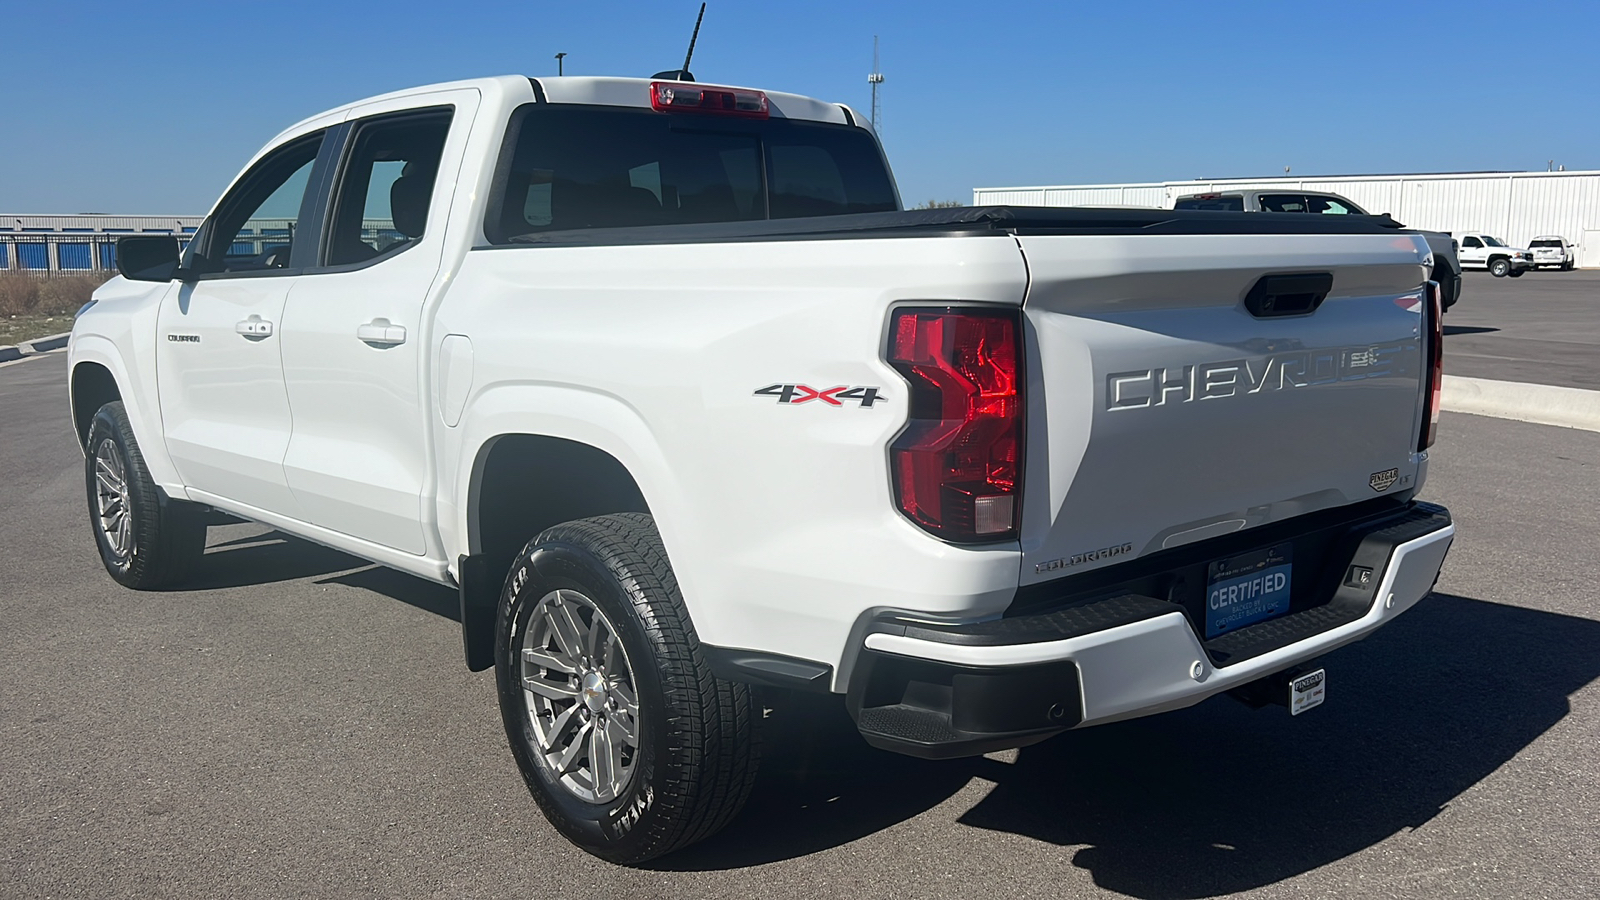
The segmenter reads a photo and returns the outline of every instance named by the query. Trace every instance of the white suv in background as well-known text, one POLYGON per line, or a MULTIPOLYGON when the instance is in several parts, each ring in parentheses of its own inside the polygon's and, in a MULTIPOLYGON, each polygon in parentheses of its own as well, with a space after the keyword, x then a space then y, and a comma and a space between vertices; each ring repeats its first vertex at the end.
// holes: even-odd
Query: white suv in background
POLYGON ((1524 248, 1511 247, 1499 238, 1483 233, 1461 233, 1452 236, 1459 242, 1458 257, 1462 269, 1475 268, 1486 269, 1496 277, 1519 277, 1527 270, 1535 267, 1532 253, 1524 248))
POLYGON ((1554 266, 1564 271, 1574 269, 1577 249, 1560 235, 1544 235, 1534 238, 1530 243, 1530 250, 1533 256, 1534 267, 1554 266))

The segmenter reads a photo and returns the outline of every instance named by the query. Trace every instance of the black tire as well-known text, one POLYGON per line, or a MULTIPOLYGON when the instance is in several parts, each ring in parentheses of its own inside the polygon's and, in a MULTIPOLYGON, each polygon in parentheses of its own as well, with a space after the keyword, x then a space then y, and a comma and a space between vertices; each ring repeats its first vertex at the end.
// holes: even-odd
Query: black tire
POLYGON ((1521 277, 1529 270, 1527 269, 1514 269, 1509 272, 1509 276, 1514 278, 1521 277))
POLYGON ((1574 267, 1575 263, 1571 260, 1568 260, 1560 266, 1561 271, 1571 271, 1574 267))
MULTIPOLYGON (((550 822, 568 839, 587 852, 616 863, 638 864, 688 846, 723 828, 743 807, 759 764, 759 710, 749 685, 716 679, 701 649, 662 544, 649 514, 625 513, 582 519, 549 528, 529 543, 511 566, 496 621, 496 675, 500 706, 510 746, 527 786, 550 822), (551 597, 570 597, 573 591, 593 607, 581 607, 594 631, 596 609, 623 651, 638 709, 627 782, 605 801, 582 797, 547 758, 531 719, 537 713, 551 734, 560 737, 553 706, 540 714, 533 711, 539 700, 524 690, 524 640, 538 642, 540 652, 559 653, 558 643, 540 644, 535 612, 547 609, 551 597)), ((603 731, 604 701, 594 713, 578 709, 597 694, 585 688, 569 708, 603 731)), ((590 683, 534 664, 534 679, 569 677, 571 685, 590 683)), ((580 765, 593 766, 591 744, 580 765)))
POLYGON ((1490 260, 1488 267, 1489 272, 1495 277, 1504 277, 1508 275, 1511 269, 1509 261, 1503 257, 1498 257, 1490 260))
POLYGON ((203 554, 206 534, 202 507, 166 498, 153 482, 135 440, 123 403, 117 400, 101 407, 91 420, 85 452, 85 484, 91 529, 103 564, 113 579, 128 588, 151 590, 175 586, 186 578, 194 562, 203 554), (113 487, 119 478, 123 487, 119 497, 113 487))

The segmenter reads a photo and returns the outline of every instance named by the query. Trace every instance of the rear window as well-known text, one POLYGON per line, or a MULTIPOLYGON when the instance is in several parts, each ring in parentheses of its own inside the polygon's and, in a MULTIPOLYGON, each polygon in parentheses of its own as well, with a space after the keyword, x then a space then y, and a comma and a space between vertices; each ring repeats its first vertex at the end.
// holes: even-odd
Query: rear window
POLYGON ((1175 204, 1174 208, 1178 210, 1199 210, 1244 211, 1243 196, 1199 197, 1180 198, 1175 204))
POLYGON ((519 235, 558 230, 738 221, 892 211, 899 205, 878 145, 865 130, 848 126, 780 119, 760 121, 709 119, 632 108, 529 104, 513 115, 485 229, 493 243, 504 243, 519 235))
POLYGON ((1559 240, 1542 239, 1532 241, 1530 246, 1536 248, 1560 248, 1563 243, 1559 240))

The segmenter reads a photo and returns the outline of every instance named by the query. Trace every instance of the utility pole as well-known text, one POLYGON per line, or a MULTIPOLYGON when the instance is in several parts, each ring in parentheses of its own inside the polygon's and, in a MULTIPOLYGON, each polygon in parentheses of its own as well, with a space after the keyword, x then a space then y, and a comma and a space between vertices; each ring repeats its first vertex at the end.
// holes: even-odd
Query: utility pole
POLYGON ((874 131, 878 131, 880 127, 880 116, 879 85, 883 83, 884 77, 879 70, 879 37, 874 35, 874 55, 873 70, 869 75, 868 79, 871 86, 871 121, 874 131))
POLYGON ((558 63, 558 76, 564 75, 564 57, 569 54, 563 52, 558 52, 554 57, 558 63))

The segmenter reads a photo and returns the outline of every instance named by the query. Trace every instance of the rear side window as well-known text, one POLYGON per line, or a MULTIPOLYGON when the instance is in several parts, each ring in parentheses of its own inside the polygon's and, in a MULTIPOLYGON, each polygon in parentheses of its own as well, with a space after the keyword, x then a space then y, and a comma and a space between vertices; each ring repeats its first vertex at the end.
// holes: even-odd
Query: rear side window
POLYGON ((1312 195, 1305 198, 1309 212, 1315 214, 1342 215, 1365 215, 1366 213, 1349 201, 1338 198, 1317 196, 1312 195))
POLYGON ((1259 200, 1261 211, 1289 213, 1304 213, 1308 212, 1307 198, 1303 195, 1276 194, 1274 195, 1260 195, 1259 200))
POLYGON ((1178 210, 1213 210, 1242 212, 1244 208, 1243 198, 1239 196, 1201 197, 1182 198, 1177 201, 1174 208, 1178 210))
POLYGON ((506 243, 518 235, 573 229, 739 221, 896 210, 899 206, 883 158, 870 134, 860 128, 784 119, 745 121, 706 120, 633 108, 531 104, 516 112, 509 127, 485 228, 492 243, 506 243))
POLYGON ((453 113, 448 107, 370 119, 359 122, 342 173, 325 248, 325 264, 334 266, 362 263, 399 252, 419 240, 425 231, 433 188, 453 113))

